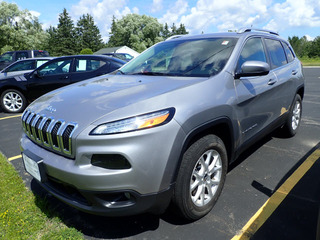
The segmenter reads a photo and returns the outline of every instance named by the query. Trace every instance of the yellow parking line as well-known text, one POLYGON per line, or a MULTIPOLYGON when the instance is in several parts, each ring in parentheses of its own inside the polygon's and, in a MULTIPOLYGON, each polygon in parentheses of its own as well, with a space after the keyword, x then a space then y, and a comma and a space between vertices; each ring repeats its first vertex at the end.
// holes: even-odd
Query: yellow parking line
POLYGON ((0 118, 0 120, 8 119, 11 118, 20 117, 23 115, 22 114, 11 116, 0 118))
POLYGON ((8 158, 8 161, 11 161, 17 159, 22 158, 22 155, 18 155, 13 157, 8 158))
POLYGON ((243 228, 237 235, 232 238, 232 240, 246 240, 251 238, 254 234, 265 222, 277 208, 286 197, 293 188, 306 173, 320 157, 320 149, 316 149, 295 171, 280 187, 266 202, 247 223, 243 228))

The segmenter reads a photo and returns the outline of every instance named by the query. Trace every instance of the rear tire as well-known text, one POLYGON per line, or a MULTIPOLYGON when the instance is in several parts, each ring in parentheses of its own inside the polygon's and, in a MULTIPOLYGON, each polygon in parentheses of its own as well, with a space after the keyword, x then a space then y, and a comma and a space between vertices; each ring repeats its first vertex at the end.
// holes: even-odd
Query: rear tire
POLYGON ((26 99, 23 94, 19 91, 14 89, 8 89, 3 92, 0 97, 0 105, 4 112, 11 113, 19 113, 23 111, 26 108, 27 104, 26 99))
POLYGON ((184 154, 177 178, 173 198, 173 202, 179 215, 188 220, 196 220, 204 216, 211 211, 217 200, 222 190, 225 181, 227 169, 227 153, 223 141, 218 137, 214 135, 208 135, 201 138, 195 142, 188 148, 184 154))
POLYGON ((301 122, 302 110, 302 101, 300 95, 297 94, 295 97, 294 101, 287 119, 283 127, 284 134, 289 137, 293 137, 297 132, 301 122))

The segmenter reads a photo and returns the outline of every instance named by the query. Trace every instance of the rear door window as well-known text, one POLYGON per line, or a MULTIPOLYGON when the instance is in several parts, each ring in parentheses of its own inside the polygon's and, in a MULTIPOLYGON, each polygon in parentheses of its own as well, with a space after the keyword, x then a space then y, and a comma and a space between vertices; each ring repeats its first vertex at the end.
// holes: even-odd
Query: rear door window
POLYGON ((105 61, 100 60, 96 59, 76 59, 76 61, 75 66, 76 64, 75 72, 86 72, 93 71, 98 69, 108 63, 105 61))
POLYGON ((50 54, 46 51, 41 50, 38 50, 34 51, 34 57, 48 57, 49 55, 50 54))
POLYGON ((287 62, 287 61, 285 53, 281 43, 279 42, 281 41, 270 39, 265 39, 265 41, 270 58, 271 64, 271 69, 274 69, 282 66, 288 63, 287 62))

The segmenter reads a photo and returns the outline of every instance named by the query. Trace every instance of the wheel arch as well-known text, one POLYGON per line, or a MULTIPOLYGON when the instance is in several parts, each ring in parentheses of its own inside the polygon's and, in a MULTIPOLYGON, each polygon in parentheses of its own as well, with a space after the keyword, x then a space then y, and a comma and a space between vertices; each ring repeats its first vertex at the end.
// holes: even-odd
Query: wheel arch
POLYGON ((209 134, 213 134, 219 137, 223 142, 226 148, 228 159, 228 164, 233 161, 234 155, 234 132, 231 120, 227 117, 222 117, 197 127, 188 133, 182 145, 179 158, 176 165, 171 182, 174 183, 176 180, 183 156, 184 152, 196 141, 202 137, 209 134))

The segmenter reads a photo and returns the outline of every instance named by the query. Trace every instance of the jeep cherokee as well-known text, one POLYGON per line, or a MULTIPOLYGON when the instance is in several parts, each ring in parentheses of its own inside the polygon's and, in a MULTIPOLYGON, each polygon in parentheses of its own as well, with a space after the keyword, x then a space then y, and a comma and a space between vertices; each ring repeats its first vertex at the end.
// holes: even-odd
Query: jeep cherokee
POLYGON ((97 77, 56 90, 41 97, 30 105, 22 114, 22 123, 24 131, 21 141, 21 148, 25 168, 48 192, 71 206, 90 213, 111 216, 131 215, 146 212, 161 213, 172 203, 179 214, 186 219, 195 220, 204 216, 212 209, 220 194, 226 178, 227 168, 244 150, 258 139, 278 128, 289 136, 295 135, 301 122, 302 102, 304 91, 304 79, 301 64, 288 42, 272 31, 244 29, 236 33, 221 33, 190 36, 180 36, 164 41, 153 46, 112 74, 97 77))

